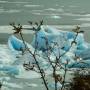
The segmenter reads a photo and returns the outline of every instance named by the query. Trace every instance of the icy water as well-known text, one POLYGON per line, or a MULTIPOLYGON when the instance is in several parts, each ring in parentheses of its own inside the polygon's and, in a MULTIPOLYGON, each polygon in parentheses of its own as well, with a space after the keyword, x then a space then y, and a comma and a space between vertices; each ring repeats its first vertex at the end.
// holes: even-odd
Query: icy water
POLYGON ((44 19, 45 24, 58 25, 71 25, 84 24, 88 23, 89 25, 90 19, 90 0, 66 0, 68 1, 64 0, 0 0, 0 25, 7 25, 8 23, 13 21, 24 24, 27 24, 27 21, 31 20, 33 21, 37 21, 43 19, 44 19))
MULTIPOLYGON (((43 19, 44 20, 44 24, 47 25, 59 25, 61 30, 71 30, 72 28, 72 26, 80 25, 82 30, 86 31, 86 33, 87 37, 86 35, 85 37, 88 42, 90 42, 90 34, 88 33, 90 29, 90 0, 66 0, 68 1, 64 0, 0 0, 0 24, 1 26, 4 25, 9 25, 10 22, 15 22, 20 23, 24 25, 25 25, 29 24, 26 22, 31 21, 38 21, 43 19)), ((5 29, 4 31, 6 31, 5 29)), ((0 29, 1 31, 1 28, 0 29)))
MULTIPOLYGON (((7 44, 8 37, 10 36, 12 32, 10 30, 12 29, 9 27, 4 28, 6 27, 4 26, 8 26, 10 22, 14 22, 15 21, 16 23, 20 23, 24 25, 28 25, 27 21, 38 21, 43 19, 45 25, 50 25, 60 29, 61 30, 72 30, 76 25, 80 25, 81 26, 81 30, 84 30, 85 32, 85 37, 86 41, 90 42, 90 6, 90 0, 0 0, 0 45, 0 59, 7 60, 7 63, 14 59, 8 48, 6 44, 7 44)), ((0 72, 0 80, 4 81, 4 85, 3 90, 39 90, 43 90, 46 89, 41 87, 44 87, 41 83, 40 79, 18 79, 12 76, 7 75, 0 72)), ((29 41, 29 44, 32 40, 32 34, 28 34, 28 31, 24 36, 26 41, 29 41), (29 40, 30 38, 30 42, 29 40)))
MULTIPOLYGON (((14 63, 15 60, 19 62, 19 61, 22 62, 23 62, 23 58, 17 58, 14 56, 13 55, 7 45, 2 44, 1 46, 0 44, 0 82, 4 83, 3 84, 2 89, 0 90, 26 90, 24 89, 29 90, 46 90, 44 84, 42 83, 42 79, 41 79, 39 74, 33 71, 24 71, 20 68, 22 68, 22 64, 17 68, 21 69, 19 71, 19 75, 17 75, 17 72, 18 72, 17 69, 14 68, 19 65, 14 63), (16 74, 16 75, 11 74, 13 73, 16 74), (4 70, 6 71, 3 71, 4 70), (23 71, 20 71, 21 70, 23 71)), ((46 76, 46 78, 48 81, 48 82, 50 86, 53 82, 51 81, 54 79, 50 78, 53 76, 50 75, 48 76, 46 76)), ((67 77, 66 81, 67 80, 70 80, 71 77, 69 76, 71 76, 68 71, 66 78, 67 77)), ((52 88, 50 88, 50 90, 55 90, 52 88)), ((50 71, 46 72, 49 73, 50 73, 50 71)), ((62 76, 62 71, 61 74, 62 76)))

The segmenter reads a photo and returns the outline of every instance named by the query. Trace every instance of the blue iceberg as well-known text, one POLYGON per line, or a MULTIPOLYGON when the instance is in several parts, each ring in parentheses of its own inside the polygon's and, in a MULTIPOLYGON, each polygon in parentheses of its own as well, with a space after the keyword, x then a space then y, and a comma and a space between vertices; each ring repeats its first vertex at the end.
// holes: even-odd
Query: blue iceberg
POLYGON ((24 45, 23 41, 19 39, 16 36, 12 35, 9 37, 9 39, 8 39, 8 45, 10 49, 14 54, 18 54, 18 52, 23 51, 26 49, 26 46, 29 48, 33 51, 34 49, 30 44, 27 43, 26 41, 24 45), (25 45, 26 44, 26 45, 25 45))
MULTIPOLYGON (((84 63, 77 64, 77 61, 76 63, 73 57, 75 56, 76 53, 76 55, 81 57, 83 60, 83 61, 87 63, 86 59, 87 60, 88 59, 89 61, 90 57, 88 51, 89 49, 90 51, 90 43, 89 45, 86 41, 85 43, 84 36, 81 32, 77 37, 76 40, 77 44, 75 46, 71 46, 73 47, 71 48, 70 49, 72 41, 75 39, 76 33, 72 32, 58 30, 51 27, 46 26, 48 27, 46 27, 42 26, 40 31, 38 32, 37 33, 37 38, 35 38, 35 35, 31 44, 29 44, 26 42, 27 45, 31 50, 33 53, 35 46, 35 41, 37 41, 38 42, 37 47, 38 54, 40 53, 41 59, 40 57, 37 57, 39 61, 40 62, 44 62, 46 60, 45 55, 46 54, 45 51, 47 51, 46 41, 45 39, 46 37, 48 41, 48 45, 52 47, 55 42, 59 47, 60 48, 56 47, 51 50, 51 56, 49 56, 53 59, 55 59, 54 55, 55 53, 58 57, 59 56, 58 53, 58 51, 60 51, 60 54, 62 54, 68 51, 69 53, 65 55, 65 56, 61 58, 62 60, 60 62, 64 63, 64 59, 65 60, 69 59, 70 61, 69 65, 67 66, 71 68, 72 66, 75 67, 85 66, 86 67, 86 64, 84 63), (59 48, 60 50, 58 50, 59 48), (39 52, 43 52, 41 53, 39 52), (86 51, 87 53, 85 53, 86 51), (88 53, 88 55, 86 54, 88 53)), ((8 44, 11 50, 14 51, 19 51, 22 49, 20 48, 25 49, 25 46, 22 41, 17 38, 13 35, 9 38, 8 43, 8 44)), ((30 55, 29 53, 28 55, 25 56, 28 57, 27 60, 29 59, 33 59, 30 55), (30 57, 27 56, 29 55, 30 57)), ((90 66, 88 65, 87 65, 88 68, 90 66)))
MULTIPOLYGON (((73 41, 76 35, 74 32, 70 32, 58 30, 50 27, 42 27, 41 29, 37 34, 37 40, 36 41, 38 42, 38 46, 37 46, 39 50, 46 50, 46 43, 44 42, 46 42, 44 38, 46 37, 48 41, 48 43, 50 46, 54 43, 52 42, 56 42, 60 47, 63 47, 63 50, 68 51, 71 45, 72 39, 73 41)), ((80 50, 85 50, 87 47, 87 45, 84 39, 84 35, 83 34, 79 34, 76 39, 77 45, 77 49, 80 50)), ((35 36, 34 38, 31 44, 32 44, 33 47, 35 47, 35 36)))
POLYGON ((14 50, 19 51, 21 51, 21 49, 25 49, 25 46, 21 40, 17 38, 13 35, 9 37, 8 41, 9 49, 10 47, 12 51, 13 50, 14 52, 14 50))

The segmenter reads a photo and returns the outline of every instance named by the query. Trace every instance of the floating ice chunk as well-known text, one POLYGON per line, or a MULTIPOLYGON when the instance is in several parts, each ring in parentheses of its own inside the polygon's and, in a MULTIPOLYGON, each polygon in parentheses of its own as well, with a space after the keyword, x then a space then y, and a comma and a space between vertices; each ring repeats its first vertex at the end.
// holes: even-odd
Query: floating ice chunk
POLYGON ((82 43, 84 44, 79 44, 77 47, 78 50, 84 50, 88 49, 88 47, 86 43, 82 43))
MULTIPOLYGON (((26 71, 22 65, 18 65, 18 68, 19 68, 19 74, 18 75, 15 75, 16 78, 23 78, 23 79, 34 79, 34 78, 40 78, 42 76, 38 73, 38 69, 37 68, 34 68, 36 71, 33 71, 33 70, 26 71), (37 72, 36 71, 37 71, 37 72)), ((50 71, 50 68, 49 68, 45 70, 46 75, 52 74, 51 73, 53 73, 50 71)), ((45 66, 44 65, 42 66, 42 63, 38 65, 41 65, 40 67, 45 69, 45 66)))
POLYGON ((57 19, 62 18, 60 16, 56 15, 52 15, 51 18, 53 18, 57 19))
POLYGON ((4 77, 0 77, 0 81, 9 81, 10 79, 10 77, 6 77, 2 76, 4 77))
POLYGON ((38 87, 38 85, 33 83, 29 84, 31 83, 27 83, 26 82, 27 86, 32 87, 38 87))
POLYGON ((40 74, 34 71, 25 71, 24 69, 23 73, 19 73, 21 74, 14 76, 17 78, 29 79, 40 78, 40 74))
POLYGON ((83 50, 83 51, 78 53, 79 56, 82 57, 83 60, 86 60, 90 59, 90 48, 87 48, 89 49, 83 50))
POLYGON ((75 38, 75 33, 71 32, 67 32, 67 39, 70 39, 75 38))
MULTIPOLYGON (((8 45, 12 52, 13 52, 14 56, 16 54, 17 56, 19 52, 23 50, 25 50, 26 47, 25 46, 22 40, 19 39, 13 35, 9 37, 8 41, 8 45)), ((25 42, 27 47, 28 47, 33 53, 34 49, 31 45, 26 42, 25 42)))
MULTIPOLYGON (((50 45, 51 46, 53 42, 56 42, 61 48, 63 45, 63 50, 68 51, 71 45, 71 41, 69 40, 73 40, 75 37, 75 33, 73 32, 66 32, 60 31, 50 27, 43 27, 42 26, 41 31, 38 32, 37 35, 38 49, 44 51, 46 50, 46 45, 44 37, 45 38, 46 37, 48 41, 48 45, 50 45), (65 41, 66 40, 68 41, 65 41)), ((77 37, 76 41, 78 45, 82 44, 84 42, 84 38, 82 34, 81 34, 77 37)), ((35 36, 32 43, 32 44, 35 48, 35 36)))
POLYGON ((69 56, 70 55, 66 55, 62 57, 61 56, 60 64, 61 62, 64 66, 66 62, 67 63, 68 61, 68 65, 74 63, 75 62, 73 58, 72 59, 73 55, 69 56))
MULTIPOLYGON (((50 27, 41 27, 41 29, 37 34, 36 42, 37 41, 38 42, 38 46, 37 46, 39 50, 41 50, 45 51, 46 49, 46 42, 45 38, 47 38, 48 42, 48 46, 49 44, 51 46, 53 42, 57 42, 60 46, 60 43, 62 47, 64 45, 62 45, 64 40, 64 36, 63 32, 59 32, 59 31, 50 27)), ((32 42, 32 44, 35 48, 35 36, 32 42)))
POLYGON ((9 1, 6 1, 2 0, 4 1, 0 1, 0 3, 7 3, 9 1))
MULTIPOLYGON (((79 18, 75 20, 84 21, 90 21, 90 18, 79 18)), ((87 16, 87 15, 86 14, 86 16, 87 16)))
POLYGON ((85 42, 84 39, 84 35, 83 34, 79 34, 77 37, 76 41, 78 45, 83 44, 85 42))
POLYGON ((89 60, 85 60, 80 62, 75 62, 67 66, 70 68, 90 68, 90 58, 89 60))
POLYGON ((8 40, 8 44, 11 50, 13 51, 18 50, 16 51, 21 51, 21 49, 25 49, 25 46, 22 41, 18 39, 13 35, 11 36, 10 36, 8 40))
MULTIPOLYGON (((47 85, 51 88, 53 89, 51 90, 55 90, 55 82, 54 82, 47 85)), ((61 89, 60 88, 63 86, 59 83, 57 83, 57 88, 61 89)))
MULTIPOLYGON (((85 41, 84 39, 84 35, 83 34, 79 34, 76 39, 77 45, 76 43, 76 48, 73 50, 77 53, 75 54, 80 54, 78 53, 83 52, 83 50, 89 49, 88 48, 89 46, 88 45, 85 41), (75 49, 76 49, 76 50, 75 51, 75 49)), ((73 41, 76 35, 74 35, 76 34, 72 32, 68 32, 67 37, 69 40, 67 41, 71 42, 73 41), (70 41, 70 40, 71 40, 72 41, 70 41)))
POLYGON ((26 7, 42 7, 42 5, 32 5, 28 4, 30 5, 23 5, 26 7))
POLYGON ((23 86, 19 84, 6 82, 3 82, 3 85, 8 87, 15 88, 21 88, 19 89, 23 88, 23 86))
MULTIPOLYGON (((40 31, 38 32, 37 33, 37 37, 35 41, 35 36, 34 37, 32 42, 30 46, 28 43, 26 43, 28 47, 29 47, 32 52, 34 52, 35 48, 34 50, 35 46, 35 42, 36 40, 38 42, 37 47, 37 53, 38 55, 39 53, 40 57, 37 55, 36 54, 36 59, 37 59, 39 63, 42 68, 47 68, 51 66, 47 63, 46 64, 47 60, 46 56, 47 52, 46 53, 47 49, 46 42, 45 38, 47 38, 48 42, 48 45, 52 47, 53 47, 54 43, 58 44, 57 45, 55 48, 51 49, 51 54, 50 59, 51 57, 52 61, 55 59, 55 55, 58 56, 59 56, 59 52, 60 52, 60 56, 61 55, 66 52, 68 51, 69 52, 65 54, 64 57, 61 58, 61 62, 63 63, 67 61, 65 60, 70 60, 69 65, 71 65, 77 62, 74 61, 75 54, 80 55, 81 55, 81 59, 83 57, 82 54, 84 50, 88 49, 90 45, 87 44, 84 40, 84 36, 83 34, 79 34, 76 39, 77 44, 76 45, 72 45, 72 49, 71 46, 72 41, 75 39, 76 34, 73 32, 61 31, 48 26, 46 27, 42 26, 40 31)), ((21 48, 25 49, 25 47, 22 41, 18 39, 14 36, 11 36, 8 41, 9 46, 12 51, 20 51, 21 48)), ((25 52, 25 53, 20 59, 22 60, 18 60, 14 62, 15 65, 19 65, 23 64, 24 60, 28 62, 29 60, 31 63, 35 63, 34 59, 31 54, 25 52)), ((22 78, 27 78, 24 76, 28 76, 27 75, 26 73, 28 72, 24 72, 22 67, 20 67, 20 70, 22 71, 19 71, 19 77, 20 79, 20 75, 22 78), (21 74, 20 73, 21 72, 21 74)), ((87 55, 89 56, 89 54, 87 55)), ((90 58, 90 57, 87 57, 89 58, 90 58)), ((85 54, 84 55, 85 57, 85 54)))
POLYGON ((0 64, 6 65, 7 63, 8 65, 13 63, 15 59, 13 55, 11 55, 11 53, 7 46, 8 45, 0 45, 0 64))
POLYGON ((8 74, 13 75, 18 75, 19 73, 19 69, 17 67, 13 66, 5 66, 1 65, 0 67, 0 71, 2 71, 8 74))
MULTIPOLYGON (((84 35, 82 34, 78 34, 77 38, 76 39, 77 44, 81 44, 84 43, 84 35)), ((77 35, 73 32, 67 32, 67 39, 74 39, 76 36, 77 35)))

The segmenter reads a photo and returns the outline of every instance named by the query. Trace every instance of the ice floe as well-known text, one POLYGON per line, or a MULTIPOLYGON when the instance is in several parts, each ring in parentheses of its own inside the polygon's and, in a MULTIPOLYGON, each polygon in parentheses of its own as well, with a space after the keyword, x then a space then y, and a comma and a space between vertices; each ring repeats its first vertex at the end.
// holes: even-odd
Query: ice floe
MULTIPOLYGON (((56 48, 58 47, 52 49, 50 57, 54 62, 56 54, 58 56, 59 56, 58 53, 59 51, 61 55, 67 51, 69 52, 62 57, 61 58, 60 63, 65 63, 67 59, 70 61, 68 65, 69 68, 79 68, 83 66, 84 67, 90 67, 90 63, 89 62, 90 58, 89 53, 90 44, 86 42, 85 42, 83 34, 79 34, 77 38, 76 39, 77 45, 73 45, 71 49, 70 46, 72 41, 75 37, 75 33, 73 32, 64 31, 58 30, 54 28, 47 26, 42 26, 40 31, 37 34, 38 47, 37 50, 38 55, 36 55, 36 59, 37 59, 41 67, 45 70, 45 73, 50 74, 52 69, 47 61, 46 52, 47 51, 46 42, 44 38, 46 37, 50 46, 53 46, 53 42, 54 43, 56 42, 59 46, 59 48, 56 48), (81 63, 78 62, 74 60, 75 53, 78 57, 79 55, 82 59, 81 63), (70 47, 70 51, 69 49, 70 47)), ((17 78, 38 78, 41 76, 36 72, 31 70, 29 71, 25 71, 25 69, 23 67, 23 63, 26 62, 30 62, 35 64, 35 61, 32 55, 26 51, 24 55, 22 56, 20 52, 21 52, 20 49, 21 48, 25 49, 25 47, 22 41, 16 37, 17 36, 11 35, 8 40, 8 44, 9 48, 7 46, 1 45, 0 44, 1 51, 2 52, 0 52, 2 56, 0 56, 0 71, 4 72, 4 73, 9 75, 14 76, 17 78), (20 55, 20 57, 18 58, 15 57, 18 55, 20 55)), ((26 43, 28 47, 32 52, 33 53, 35 49, 35 35, 34 37, 31 44, 29 44, 26 42, 24 43, 26 43)))

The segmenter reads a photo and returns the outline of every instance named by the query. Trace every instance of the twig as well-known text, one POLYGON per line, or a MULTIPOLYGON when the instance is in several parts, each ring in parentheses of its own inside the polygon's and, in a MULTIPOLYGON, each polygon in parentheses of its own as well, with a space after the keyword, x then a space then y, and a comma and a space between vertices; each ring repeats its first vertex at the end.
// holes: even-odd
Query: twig
POLYGON ((64 85, 66 77, 67 70, 67 66, 66 68, 67 64, 65 64, 65 71, 64 69, 65 72, 63 78, 62 86, 60 90, 63 90, 64 85))
MULTIPOLYGON (((16 30, 15 34, 19 33, 23 42, 23 43, 25 46, 25 47, 33 57, 40 72, 41 77, 47 90, 49 90, 49 89, 46 82, 45 77, 43 73, 41 68, 40 67, 38 62, 36 58, 35 51, 36 53, 36 48, 34 52, 35 53, 32 53, 25 42, 25 41, 22 34, 21 29, 22 31, 21 25, 17 27, 13 24, 9 24, 14 27, 14 30, 16 30)), ((40 30, 41 25, 39 25, 39 26, 37 29, 33 28, 36 30, 40 30)), ((41 24, 42 24, 42 23, 41 22, 41 24)), ((36 42, 35 41, 35 43, 36 43, 36 42)))

